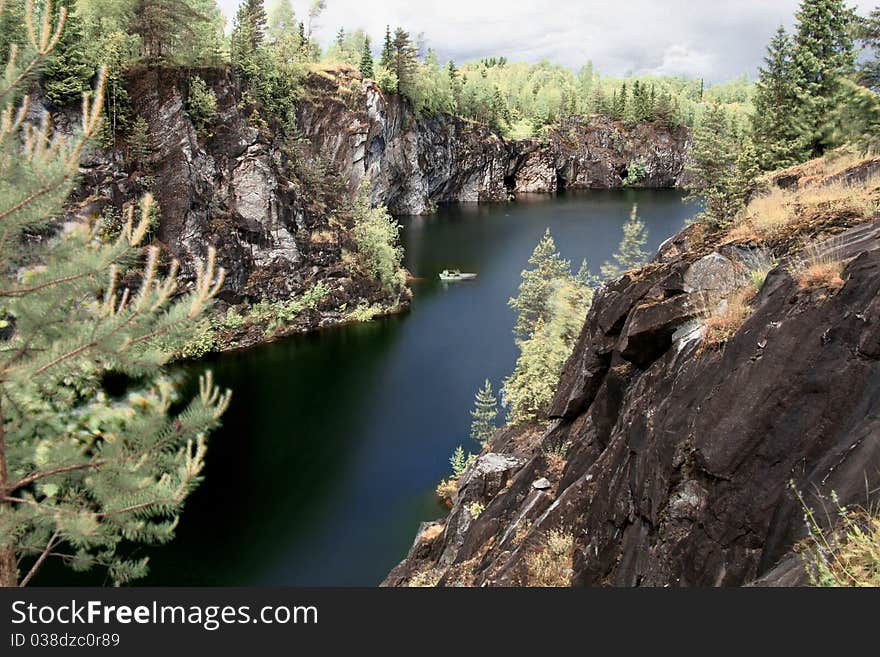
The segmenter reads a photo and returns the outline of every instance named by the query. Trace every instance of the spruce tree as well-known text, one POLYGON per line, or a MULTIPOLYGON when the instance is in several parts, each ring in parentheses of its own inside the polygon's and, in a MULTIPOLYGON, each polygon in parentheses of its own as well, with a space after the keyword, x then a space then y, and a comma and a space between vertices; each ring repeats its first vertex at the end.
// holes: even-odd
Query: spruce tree
POLYGON ((801 133, 795 118, 798 106, 799 83, 798 79, 799 69, 794 66, 791 41, 784 28, 780 26, 768 47, 763 66, 759 70, 759 78, 755 84, 754 104, 755 110, 752 116, 752 124, 755 146, 757 150, 761 168, 766 171, 787 167, 802 161, 807 157, 807 144, 801 133))
POLYGON ((0 345, 0 586, 27 586, 48 559, 58 559, 75 570, 104 567, 118 585, 145 574, 148 559, 127 557, 137 543, 157 544, 172 540, 184 502, 201 478, 208 433, 217 426, 230 398, 215 388, 208 374, 201 381, 199 395, 179 413, 171 410, 178 396, 173 381, 161 369, 173 348, 184 342, 224 281, 211 250, 190 291, 178 297, 176 262, 163 266, 158 246, 142 246, 150 224, 151 201, 144 198, 139 220, 129 208, 119 237, 105 243, 96 234, 96 227, 79 221, 60 227, 52 218, 59 216, 78 175, 80 155, 100 129, 103 79, 83 105, 82 128, 71 137, 52 133, 48 116, 39 126, 27 123, 27 98, 15 108, 32 63, 43 61, 57 44, 63 20, 45 22, 29 13, 26 18, 31 43, 23 45, 34 57, 7 65, 7 87, 0 95, 0 110, 5 118, 0 131, 0 299, 8 327, 0 345), (103 387, 111 376, 126 384, 124 393, 103 387))
POLYGON ((386 31, 381 55, 380 64, 383 68, 390 70, 394 67, 394 45, 390 25, 386 27, 386 31))
POLYGON ((550 302, 554 290, 560 281, 570 277, 571 264, 559 254, 549 229, 547 229, 528 261, 530 268, 523 271, 521 275, 522 280, 516 297, 510 299, 509 304, 517 313, 517 319, 514 330, 518 340, 525 340, 530 336, 539 320, 548 322, 552 314, 550 302))
POLYGON ((498 412, 497 399, 494 395, 490 380, 486 379, 484 386, 475 394, 474 410, 470 413, 472 417, 471 430, 471 438, 484 447, 496 430, 495 422, 498 412))
POLYGON ((398 27, 394 32, 392 70, 397 78, 397 92, 411 97, 412 88, 415 78, 417 66, 417 51, 413 44, 409 33, 398 27))
POLYGON ((258 46, 262 43, 265 33, 267 22, 267 17, 263 0, 245 0, 242 4, 248 25, 249 44, 251 52, 255 51, 258 46))
POLYGON ((700 220, 713 227, 725 226, 732 218, 732 206, 730 194, 730 180, 736 166, 737 152, 725 109, 715 101, 707 106, 694 131, 694 142, 689 170, 694 182, 693 187, 694 191, 688 198, 702 201, 705 209, 699 216, 700 220))
POLYGON ((369 36, 365 36, 362 50, 362 54, 359 67, 360 72, 364 78, 372 79, 375 75, 374 70, 374 62, 371 51, 371 42, 369 36))
POLYGON ((821 156, 833 143, 831 136, 834 126, 829 124, 829 119, 841 98, 843 79, 852 74, 855 63, 853 32, 855 16, 842 0, 803 0, 796 15, 798 23, 795 37, 793 58, 798 88, 796 111, 794 117, 805 141, 808 154, 813 157, 821 156))
POLYGON ((606 262, 601 268, 602 276, 606 279, 613 279, 617 277, 623 272, 639 268, 643 266, 647 260, 648 255, 644 248, 647 241, 647 229, 638 216, 638 205, 634 204, 628 219, 623 226, 623 237, 617 252, 613 255, 614 263, 606 262))

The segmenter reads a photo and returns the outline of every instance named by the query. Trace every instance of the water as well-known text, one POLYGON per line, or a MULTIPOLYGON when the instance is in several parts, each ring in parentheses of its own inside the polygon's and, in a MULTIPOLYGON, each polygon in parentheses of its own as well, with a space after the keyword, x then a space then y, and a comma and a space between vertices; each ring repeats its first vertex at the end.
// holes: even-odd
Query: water
POLYGON ((368 324, 335 329, 219 357, 209 362, 219 383, 236 391, 222 430, 211 437, 204 483, 189 501, 174 543, 151 550, 151 576, 143 584, 159 585, 376 586, 408 550, 419 523, 444 515, 433 495, 434 485, 449 473, 449 456, 458 444, 467 445, 473 394, 488 376, 496 387, 512 368, 516 357, 511 330, 515 318, 505 303, 517 289, 520 272, 545 229, 550 228, 560 251, 577 266, 586 257, 594 272, 614 251, 633 203, 638 201, 652 250, 681 227, 692 211, 675 191, 628 191, 569 193, 559 197, 537 196, 509 205, 454 206, 427 217, 403 219, 408 269, 424 281, 415 284, 412 310, 405 315, 368 324), (436 276, 447 267, 480 273, 477 281, 444 286, 436 276))

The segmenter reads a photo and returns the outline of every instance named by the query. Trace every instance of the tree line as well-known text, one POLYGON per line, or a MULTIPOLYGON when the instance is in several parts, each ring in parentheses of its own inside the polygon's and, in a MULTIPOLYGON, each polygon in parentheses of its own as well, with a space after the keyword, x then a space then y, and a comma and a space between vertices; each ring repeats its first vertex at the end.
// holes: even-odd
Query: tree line
POLYGON ((744 123, 720 103, 708 103, 695 127, 692 175, 694 196, 704 202, 703 220, 712 226, 723 227, 730 223, 755 191, 757 178, 763 173, 802 163, 843 145, 852 144, 864 151, 880 146, 880 102, 878 82, 878 55, 880 51, 880 9, 875 9, 866 17, 860 17, 842 0, 803 0, 795 16, 796 22, 791 34, 780 26, 769 44, 753 93, 753 109, 744 123))

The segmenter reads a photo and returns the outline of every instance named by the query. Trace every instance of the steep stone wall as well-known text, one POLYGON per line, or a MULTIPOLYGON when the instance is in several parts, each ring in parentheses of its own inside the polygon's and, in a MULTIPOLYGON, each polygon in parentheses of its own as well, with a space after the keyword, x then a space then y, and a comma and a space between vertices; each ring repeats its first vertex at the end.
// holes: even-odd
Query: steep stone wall
POLYGON ((450 116, 427 118, 415 116, 407 103, 397 96, 385 96, 373 82, 363 80, 354 72, 344 68, 333 74, 312 76, 298 114, 298 127, 309 140, 315 153, 321 154, 337 165, 353 189, 366 177, 369 181, 373 202, 386 204, 392 212, 403 214, 423 214, 442 202, 505 202, 512 193, 553 193, 560 189, 600 189, 620 187, 634 165, 645 171, 632 186, 660 188, 684 186, 690 141, 690 130, 647 123, 630 127, 603 117, 572 117, 561 126, 549 130, 544 140, 506 141, 485 126, 450 116))
MULTIPOLYGON (((830 209, 819 218, 807 218, 775 245, 783 264, 772 271, 751 304, 753 313, 723 346, 706 343, 703 319, 720 309, 727 295, 747 284, 753 255, 748 244, 730 243, 693 225, 663 245, 651 265, 605 285, 596 295, 573 353, 564 369, 545 424, 501 429, 472 467, 460 478, 449 517, 420 529, 409 556, 387 577, 386 586, 406 585, 413 576, 445 585, 517 585, 530 583, 529 558, 544 550, 552 530, 570 534, 574 550, 569 572, 572 585, 667 586, 794 585, 808 580, 796 545, 806 535, 801 498, 815 509, 843 506, 876 504, 880 487, 880 416, 876 413, 880 383, 880 217, 868 222, 830 209), (801 248, 804 239, 813 239, 815 252, 844 265, 840 290, 804 290, 792 277, 786 254, 801 248), (475 502, 485 509, 474 519, 468 509, 475 502)), ((844 173, 857 179, 864 166, 844 173)))

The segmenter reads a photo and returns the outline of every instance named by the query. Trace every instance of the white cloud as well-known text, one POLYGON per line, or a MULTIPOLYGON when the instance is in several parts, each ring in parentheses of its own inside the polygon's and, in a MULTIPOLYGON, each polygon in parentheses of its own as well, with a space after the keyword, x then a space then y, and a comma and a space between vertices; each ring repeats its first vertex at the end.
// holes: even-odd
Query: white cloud
MULTIPOLYGON (((364 27, 376 42, 381 42, 386 24, 402 26, 414 34, 423 32, 442 59, 461 61, 492 55, 533 62, 545 58, 575 69, 591 59, 600 72, 618 76, 628 72, 650 72, 704 76, 711 80, 729 79, 743 73, 754 74, 763 56, 765 46, 780 22, 790 25, 799 0, 743 0, 713 4, 702 0, 625 0, 614 3, 597 0, 570 0, 514 2, 510 0, 429 0, 423 3, 404 0, 327 0, 328 7, 315 33, 325 45, 341 26, 348 30, 364 27)), ((232 17, 240 0, 218 0, 226 15, 232 17)), ((298 17, 305 17, 310 0, 292 0, 298 17)), ((854 3, 862 14, 871 10, 877 0, 860 0, 854 3)))

